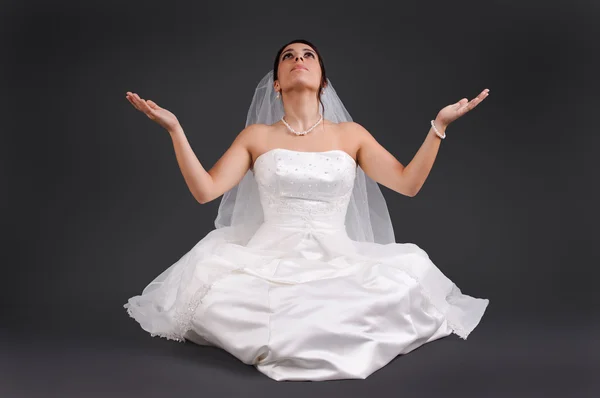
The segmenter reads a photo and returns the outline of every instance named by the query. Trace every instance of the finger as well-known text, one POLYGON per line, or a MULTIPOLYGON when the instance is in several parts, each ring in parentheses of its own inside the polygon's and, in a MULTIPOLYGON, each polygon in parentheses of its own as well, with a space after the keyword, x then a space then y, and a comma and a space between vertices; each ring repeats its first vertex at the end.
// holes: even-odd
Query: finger
POLYGON ((146 113, 146 112, 143 107, 143 102, 141 99, 137 98, 134 96, 132 99, 137 107, 138 110, 144 113, 146 113))
POLYGON ((134 93, 133 94, 132 98, 140 110, 144 111, 143 110, 142 99, 140 98, 138 94, 134 93))
POLYGON ((473 109, 475 107, 488 96, 489 89, 485 89, 476 97, 469 103, 469 110, 473 109))
POLYGON ((479 102, 480 102, 484 99, 489 95, 489 89, 484 89, 475 99, 479 102))
POLYGON ((139 98, 140 97, 133 93, 129 96, 129 98, 136 107, 138 110, 142 111, 141 104, 141 102, 139 98))
POLYGON ((154 110, 149 106, 145 99, 141 99, 141 104, 142 110, 148 114, 154 113, 153 112, 154 110))
POLYGON ((469 102, 467 98, 463 98, 456 103, 455 104, 456 108, 460 109, 462 107, 469 102))
POLYGON ((457 111, 460 116, 464 115, 467 112, 471 109, 470 104, 471 106, 471 102, 464 98, 460 101, 461 105, 457 111))
POLYGON ((130 104, 133 105, 134 108, 139 110, 138 106, 136 104, 131 95, 129 95, 126 97, 130 104))
POLYGON ((140 108, 141 111, 145 113, 149 116, 153 115, 153 109, 149 107, 149 106, 144 99, 140 98, 139 95, 135 94, 134 95, 136 96, 137 100, 137 102, 136 102, 140 108))
POLYGON ((140 109, 134 101, 132 97, 131 96, 127 96, 127 99, 133 106, 135 108, 138 110, 140 110, 140 109))
POLYGON ((160 106, 158 106, 155 102, 151 100, 147 100, 148 105, 153 109, 161 109, 160 106))

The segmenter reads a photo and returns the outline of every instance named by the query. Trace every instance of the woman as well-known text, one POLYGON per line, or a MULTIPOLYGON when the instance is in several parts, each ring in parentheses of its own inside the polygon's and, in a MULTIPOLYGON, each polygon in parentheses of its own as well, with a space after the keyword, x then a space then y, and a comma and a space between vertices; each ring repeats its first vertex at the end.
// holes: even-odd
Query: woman
POLYGON ((487 98, 487 89, 470 102, 465 98, 439 111, 420 150, 406 167, 376 141, 366 129, 352 121, 327 78, 322 56, 314 45, 304 40, 294 40, 278 50, 273 69, 258 84, 248 115, 247 123, 230 147, 209 171, 205 170, 192 151, 174 114, 128 91, 127 98, 133 106, 164 127, 173 139, 177 160, 191 193, 202 204, 223 196, 214 229, 181 258, 152 281, 139 296, 130 298, 124 308, 153 336, 218 346, 275 380, 321 380, 365 378, 400 354, 408 353, 423 344, 455 333, 465 339, 478 324, 489 301, 466 295, 432 263, 427 254, 415 244, 395 242, 387 207, 377 183, 409 197, 417 194, 428 175, 448 125, 487 98))

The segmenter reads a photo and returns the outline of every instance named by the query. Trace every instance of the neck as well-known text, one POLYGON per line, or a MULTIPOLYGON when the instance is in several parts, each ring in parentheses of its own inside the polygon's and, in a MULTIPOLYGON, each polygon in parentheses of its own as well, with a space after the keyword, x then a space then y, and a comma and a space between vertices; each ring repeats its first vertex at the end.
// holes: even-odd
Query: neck
POLYGON ((285 120, 295 131, 305 131, 314 125, 319 119, 321 115, 319 111, 319 105, 315 91, 305 89, 300 91, 296 90, 291 90, 284 93, 282 97, 285 116, 285 120))

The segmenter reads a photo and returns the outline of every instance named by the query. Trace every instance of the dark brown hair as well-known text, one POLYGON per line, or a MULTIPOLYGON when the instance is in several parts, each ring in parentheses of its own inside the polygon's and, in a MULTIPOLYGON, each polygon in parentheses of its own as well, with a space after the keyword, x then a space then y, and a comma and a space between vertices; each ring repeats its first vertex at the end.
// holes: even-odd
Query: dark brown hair
POLYGON ((321 69, 322 75, 321 80, 320 87, 317 93, 317 99, 319 103, 323 106, 323 113, 324 111, 324 106, 321 101, 321 96, 322 90, 325 86, 327 80, 325 67, 323 59, 319 51, 315 45, 308 41, 303 39, 297 39, 289 42, 282 46, 277 53, 274 61, 273 74, 273 80, 278 80, 278 73, 279 59, 284 49, 289 45, 295 43, 301 43, 305 44, 309 46, 317 53, 318 59, 321 69))

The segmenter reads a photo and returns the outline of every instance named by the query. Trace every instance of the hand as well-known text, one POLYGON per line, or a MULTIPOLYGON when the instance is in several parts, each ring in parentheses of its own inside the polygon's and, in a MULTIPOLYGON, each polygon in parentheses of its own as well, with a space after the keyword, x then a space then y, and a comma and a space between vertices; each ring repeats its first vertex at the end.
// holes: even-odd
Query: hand
POLYGON ((474 108, 489 95, 489 89, 484 89, 479 95, 470 101, 468 101, 466 97, 462 99, 458 102, 447 106, 442 109, 438 114, 435 121, 436 126, 440 126, 445 129, 449 124, 465 114, 474 108))
POLYGON ((164 128, 170 131, 174 130, 179 124, 178 120, 175 115, 166 109, 162 108, 151 100, 145 100, 140 98, 138 94, 127 92, 126 97, 133 106, 138 110, 144 113, 147 117, 156 122, 164 128))

